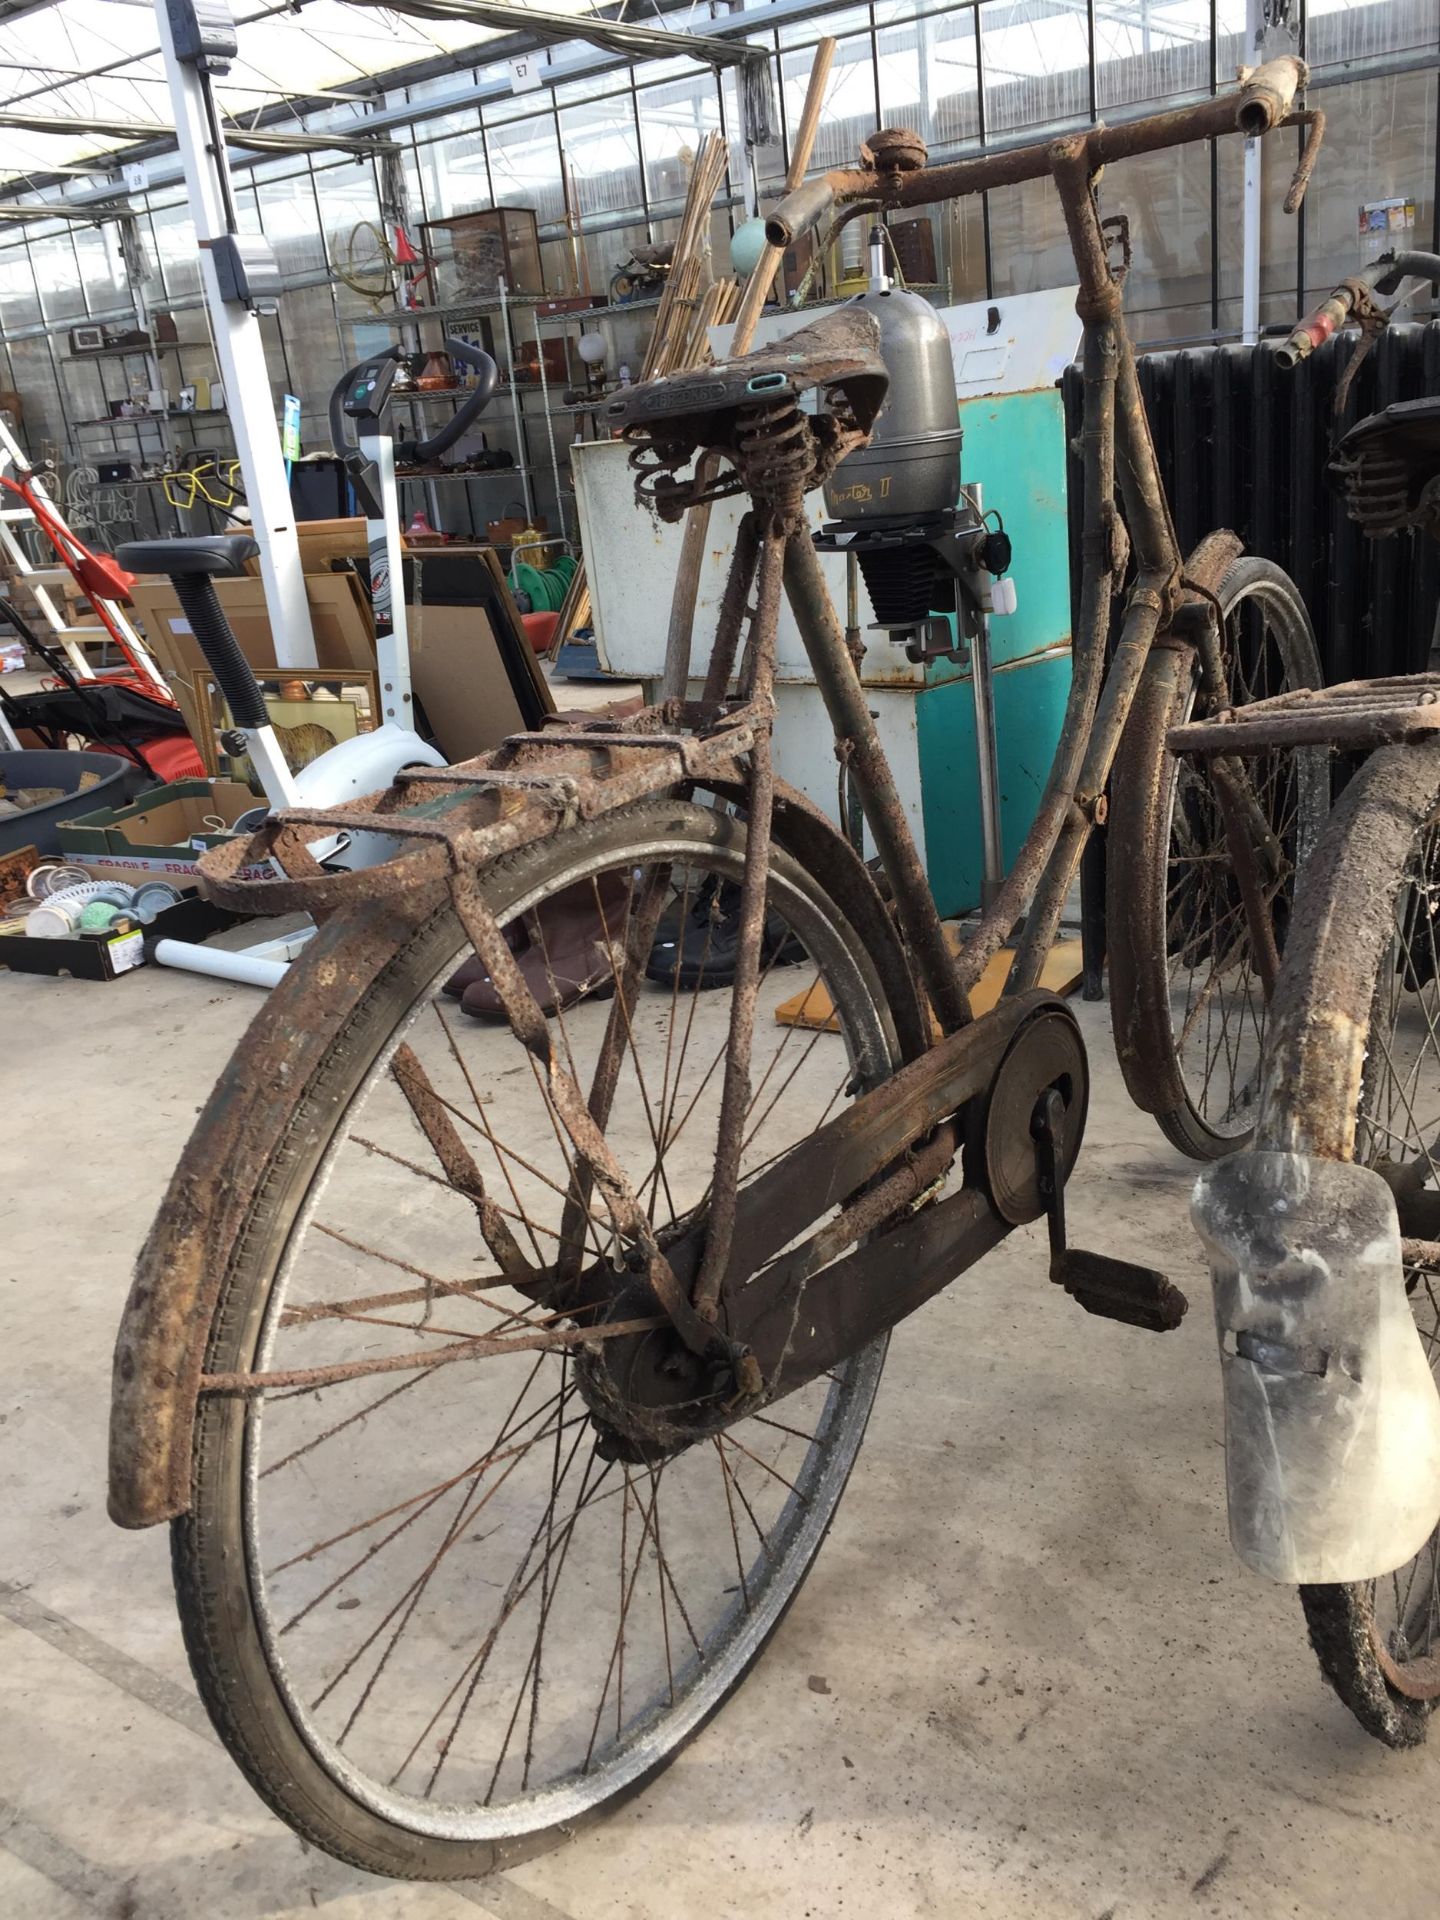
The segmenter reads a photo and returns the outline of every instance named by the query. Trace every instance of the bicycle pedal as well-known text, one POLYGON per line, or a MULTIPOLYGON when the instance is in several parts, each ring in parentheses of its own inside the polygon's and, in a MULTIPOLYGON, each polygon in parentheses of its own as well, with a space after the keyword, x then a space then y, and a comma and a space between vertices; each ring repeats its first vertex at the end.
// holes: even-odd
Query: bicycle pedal
POLYGON ((1052 1278, 1088 1312, 1158 1333, 1178 1328, 1188 1308, 1188 1298, 1161 1271, 1072 1247, 1058 1254, 1052 1262, 1052 1278))

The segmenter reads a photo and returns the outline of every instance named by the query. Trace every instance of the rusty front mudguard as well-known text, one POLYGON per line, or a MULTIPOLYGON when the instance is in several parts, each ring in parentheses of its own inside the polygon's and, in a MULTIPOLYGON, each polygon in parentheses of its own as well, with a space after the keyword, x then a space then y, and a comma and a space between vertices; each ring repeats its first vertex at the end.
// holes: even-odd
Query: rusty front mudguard
MULTIPOLYGON (((113 1355, 108 1511, 118 1525, 138 1529, 176 1518, 190 1505, 192 1440, 198 1387, 212 1318, 258 1186, 284 1145, 303 1153, 306 1141, 291 1138, 303 1092, 357 1004, 401 946, 449 902, 445 881, 437 877, 328 918, 265 1002, 231 1058, 196 1124, 139 1258, 113 1355)), ((927 1044, 914 984, 884 903, 863 864, 829 822, 804 798, 777 781, 774 839, 812 873, 854 925, 864 926, 906 1061, 927 1044)), ((744 793, 716 787, 740 802, 744 793)))
POLYGON ((1395 1199, 1382 1177, 1367 1167, 1299 1152, 1245 1151, 1206 1170, 1196 1184, 1191 1214, 1211 1262, 1225 1401, 1227 1491, 1231 1542, 1245 1565, 1277 1581, 1310 1585, 1360 1581, 1391 1572, 1419 1553, 1440 1517, 1440 1400, 1406 1293, 1395 1199))
POLYGON ((176 1516, 189 1508, 191 1439, 198 1385, 211 1319, 257 1188, 292 1126, 304 1090, 359 1000, 397 949, 448 901, 443 881, 328 919, 265 1001, 222 1073, 190 1137, 140 1255, 120 1325, 113 1362, 108 1502, 111 1518, 124 1527, 145 1527, 176 1516))

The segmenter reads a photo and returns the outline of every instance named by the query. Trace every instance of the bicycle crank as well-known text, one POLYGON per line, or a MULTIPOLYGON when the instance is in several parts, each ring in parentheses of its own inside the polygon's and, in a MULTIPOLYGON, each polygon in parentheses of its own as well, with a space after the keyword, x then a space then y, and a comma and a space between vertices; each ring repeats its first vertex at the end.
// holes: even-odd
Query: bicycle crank
MULTIPOLYGON (((661 1326, 577 1352, 575 1375, 597 1426, 602 1454, 651 1463, 682 1449, 841 1364, 990 1252, 1016 1226, 1046 1211, 1031 1124, 1039 1100, 1053 1092, 1057 1103, 1055 1170, 1064 1182, 1077 1157, 1089 1098, 1084 1044, 1069 1008, 1049 994, 1036 993, 1007 1002, 935 1046, 769 1168, 739 1193, 732 1257, 720 1295, 718 1328, 746 1357, 749 1391, 730 1369, 685 1349, 672 1328, 661 1326), (964 1183, 942 1195, 941 1186, 963 1149, 964 1183)), ((682 1290, 691 1287, 703 1253, 706 1223, 690 1218, 661 1240, 662 1252, 682 1290)), ((606 1320, 645 1318, 656 1305, 639 1278, 607 1301, 606 1320)))
POLYGON ((1067 1039, 1060 1028, 1048 1033, 1038 1025, 1023 1030, 1003 1065, 992 1093, 986 1133, 986 1157, 995 1201, 1016 1223, 1045 1214, 1049 1228, 1050 1276, 1087 1312, 1153 1331, 1175 1330, 1189 1308, 1186 1296, 1161 1271, 1067 1245, 1064 1197, 1065 1184, 1076 1157, 1084 1121, 1083 1053, 1078 1056, 1081 1075, 1066 1054, 1067 1039), (1028 1140, 1022 1140, 1019 1128, 1029 1102, 1028 1140))

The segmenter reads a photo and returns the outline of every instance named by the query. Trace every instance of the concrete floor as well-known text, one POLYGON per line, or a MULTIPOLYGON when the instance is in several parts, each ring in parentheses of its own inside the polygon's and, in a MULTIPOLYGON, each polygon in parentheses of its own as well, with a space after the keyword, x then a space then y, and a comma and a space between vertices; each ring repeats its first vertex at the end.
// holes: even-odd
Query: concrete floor
POLYGON ((1185 1215, 1190 1170, 1126 1102, 1110 1055, 1105 1007, 1081 1008, 1099 1079, 1071 1211, 1076 1240, 1165 1266, 1195 1304, 1179 1334, 1155 1337, 1089 1318, 1044 1282, 1039 1232, 1027 1229, 898 1331, 868 1440, 832 1536, 805 1591, 744 1689, 660 1781, 599 1830, 514 1872, 462 1887, 401 1887, 342 1868, 299 1843, 253 1796, 212 1735, 190 1685, 172 1606, 165 1538, 117 1532, 103 1511, 109 1354, 130 1265, 198 1105, 256 1003, 246 991, 155 970, 107 986, 0 976, 7 1075, 0 1474, 0 1911, 8 1920, 276 1916, 498 1916, 498 1920, 984 1916, 1154 1920, 1167 1915, 1434 1915, 1440 1858, 1434 1818, 1440 1753, 1389 1754, 1364 1738, 1321 1684, 1293 1596, 1244 1574, 1225 1543, 1219 1395, 1205 1280, 1185 1215))

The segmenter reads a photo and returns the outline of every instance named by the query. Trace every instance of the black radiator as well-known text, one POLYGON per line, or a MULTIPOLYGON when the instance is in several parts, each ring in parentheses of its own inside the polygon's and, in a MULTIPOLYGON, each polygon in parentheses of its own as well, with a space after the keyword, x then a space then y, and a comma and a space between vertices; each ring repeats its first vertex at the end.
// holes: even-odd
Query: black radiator
MULTIPOLYGON (((1349 520, 1325 472, 1332 447, 1344 428, 1391 403, 1440 392, 1440 327, 1439 323, 1388 326, 1358 370, 1340 421, 1332 412, 1336 386, 1359 340, 1353 332, 1331 341, 1292 373, 1277 366, 1272 341, 1253 348, 1229 345, 1146 355, 1139 360, 1140 381, 1181 546, 1186 552, 1211 528, 1231 527, 1244 539, 1247 550, 1275 560, 1296 579, 1311 613, 1327 682, 1425 670, 1440 587, 1440 543, 1412 532, 1369 542, 1349 520)), ((1083 406, 1079 368, 1071 366, 1062 381, 1070 454, 1072 594, 1078 595, 1081 472, 1076 453, 1083 406)))

